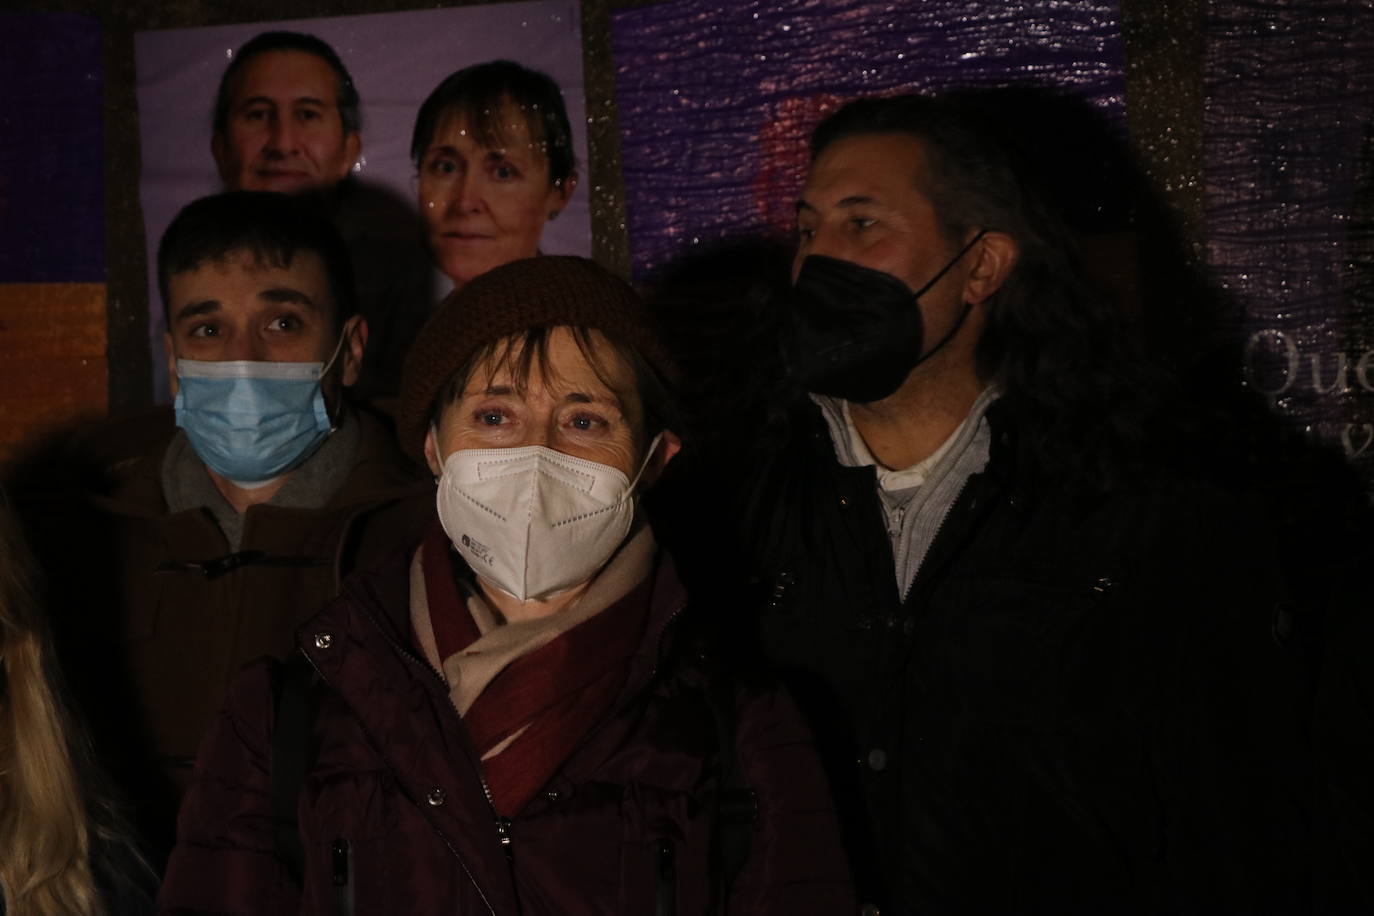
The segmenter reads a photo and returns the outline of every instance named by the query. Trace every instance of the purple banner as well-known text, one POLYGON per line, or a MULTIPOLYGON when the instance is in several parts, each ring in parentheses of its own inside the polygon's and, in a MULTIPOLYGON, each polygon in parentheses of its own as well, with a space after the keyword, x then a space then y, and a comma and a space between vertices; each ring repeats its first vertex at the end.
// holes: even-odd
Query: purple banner
POLYGON ((1369 480, 1374 480, 1374 9, 1368 2, 1225 2, 1209 4, 1206 134, 1206 200, 1210 260, 1226 292, 1235 300, 1237 333, 1244 336, 1246 382, 1269 398, 1281 415, 1324 442, 1340 447, 1369 480))
POLYGON ((0 282, 105 282, 104 209, 103 81, 99 22, 93 17, 67 14, 0 13, 0 282))
POLYGON ((820 118, 844 101, 860 95, 1015 84, 1062 88, 1081 95, 1116 119, 1124 115, 1123 61, 1117 4, 1111 0, 1068 0, 1052 4, 1021 2, 991 4, 977 0, 928 0, 918 3, 853 0, 792 0, 722 4, 715 0, 674 0, 613 14, 612 31, 631 253, 636 274, 642 276, 690 246, 739 234, 792 231, 793 207, 805 170, 807 136, 820 118))

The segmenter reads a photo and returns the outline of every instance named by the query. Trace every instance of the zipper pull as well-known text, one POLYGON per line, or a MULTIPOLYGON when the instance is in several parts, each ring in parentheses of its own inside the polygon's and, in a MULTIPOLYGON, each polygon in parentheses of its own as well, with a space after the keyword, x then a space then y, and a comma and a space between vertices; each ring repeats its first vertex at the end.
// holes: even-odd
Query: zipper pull
POLYGON ((499 841, 508 861, 513 861, 513 856, 512 839, 510 830, 511 826, 511 822, 507 817, 498 816, 496 819, 496 824, 499 841))
POLYGON ((341 838, 336 840, 331 844, 330 851, 333 908, 331 912, 337 916, 353 916, 355 910, 350 857, 351 845, 349 840, 341 838))
POLYGON ((899 506, 892 511, 889 519, 888 534, 890 538, 895 539, 901 535, 905 515, 907 506, 899 506))
POLYGON ((349 883, 349 842, 344 839, 336 839, 331 846, 331 864, 332 882, 335 887, 343 887, 349 883))

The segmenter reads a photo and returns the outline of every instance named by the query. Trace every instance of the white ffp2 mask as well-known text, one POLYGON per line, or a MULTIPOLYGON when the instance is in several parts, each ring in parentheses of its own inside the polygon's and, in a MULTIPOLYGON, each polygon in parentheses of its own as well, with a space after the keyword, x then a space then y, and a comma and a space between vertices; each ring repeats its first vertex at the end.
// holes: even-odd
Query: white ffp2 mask
POLYGON ((457 450, 446 459, 436 497, 439 520, 451 542, 475 572, 521 601, 546 597, 587 581, 606 563, 628 534, 634 515, 633 489, 660 440, 655 437, 633 482, 615 468, 539 446, 457 450))

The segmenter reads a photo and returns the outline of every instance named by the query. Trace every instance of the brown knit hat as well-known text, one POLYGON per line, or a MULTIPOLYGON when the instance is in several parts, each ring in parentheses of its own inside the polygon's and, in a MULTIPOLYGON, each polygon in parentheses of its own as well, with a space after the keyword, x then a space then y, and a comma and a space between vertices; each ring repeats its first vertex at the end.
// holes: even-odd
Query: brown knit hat
POLYGON ((624 280, 588 259, 569 256, 538 256, 505 264, 475 278, 446 297, 413 343, 404 364, 397 428, 402 448, 423 462, 423 446, 433 402, 462 365, 482 347, 536 327, 570 326, 596 329, 634 349, 665 377, 672 375, 668 358, 655 334, 644 301, 624 280))

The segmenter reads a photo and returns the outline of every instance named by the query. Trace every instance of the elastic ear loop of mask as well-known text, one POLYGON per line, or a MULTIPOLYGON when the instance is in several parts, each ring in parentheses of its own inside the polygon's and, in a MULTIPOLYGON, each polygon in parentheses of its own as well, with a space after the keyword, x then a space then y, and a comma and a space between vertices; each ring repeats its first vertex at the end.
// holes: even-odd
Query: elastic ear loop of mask
MULTIPOLYGON (((954 267, 968 252, 971 248, 987 234, 987 228, 981 230, 933 277, 917 292, 912 295, 913 304, 919 307, 919 298, 928 291, 954 267)), ((923 354, 919 355, 912 368, 924 362, 945 346, 958 332, 971 312, 973 305, 965 302, 963 310, 952 328, 933 346, 923 354)))
POLYGON ((627 498, 633 493, 641 478, 647 468, 648 464, 653 457, 663 436, 663 431, 660 431, 652 440, 640 465, 638 470, 626 490, 625 498, 627 498))
POLYGON ((332 355, 321 370, 319 377, 321 381, 330 370, 342 351, 342 346, 345 339, 348 335, 347 327, 341 332, 332 355))
MULTIPOLYGON (((316 385, 322 385, 323 380, 332 367, 342 351, 343 342, 348 335, 346 324, 339 336, 335 349, 329 359, 321 370, 316 381, 316 385)), ((332 435, 338 430, 338 425, 333 416, 329 416, 329 411, 326 404, 326 414, 331 422, 328 435, 332 435)))

